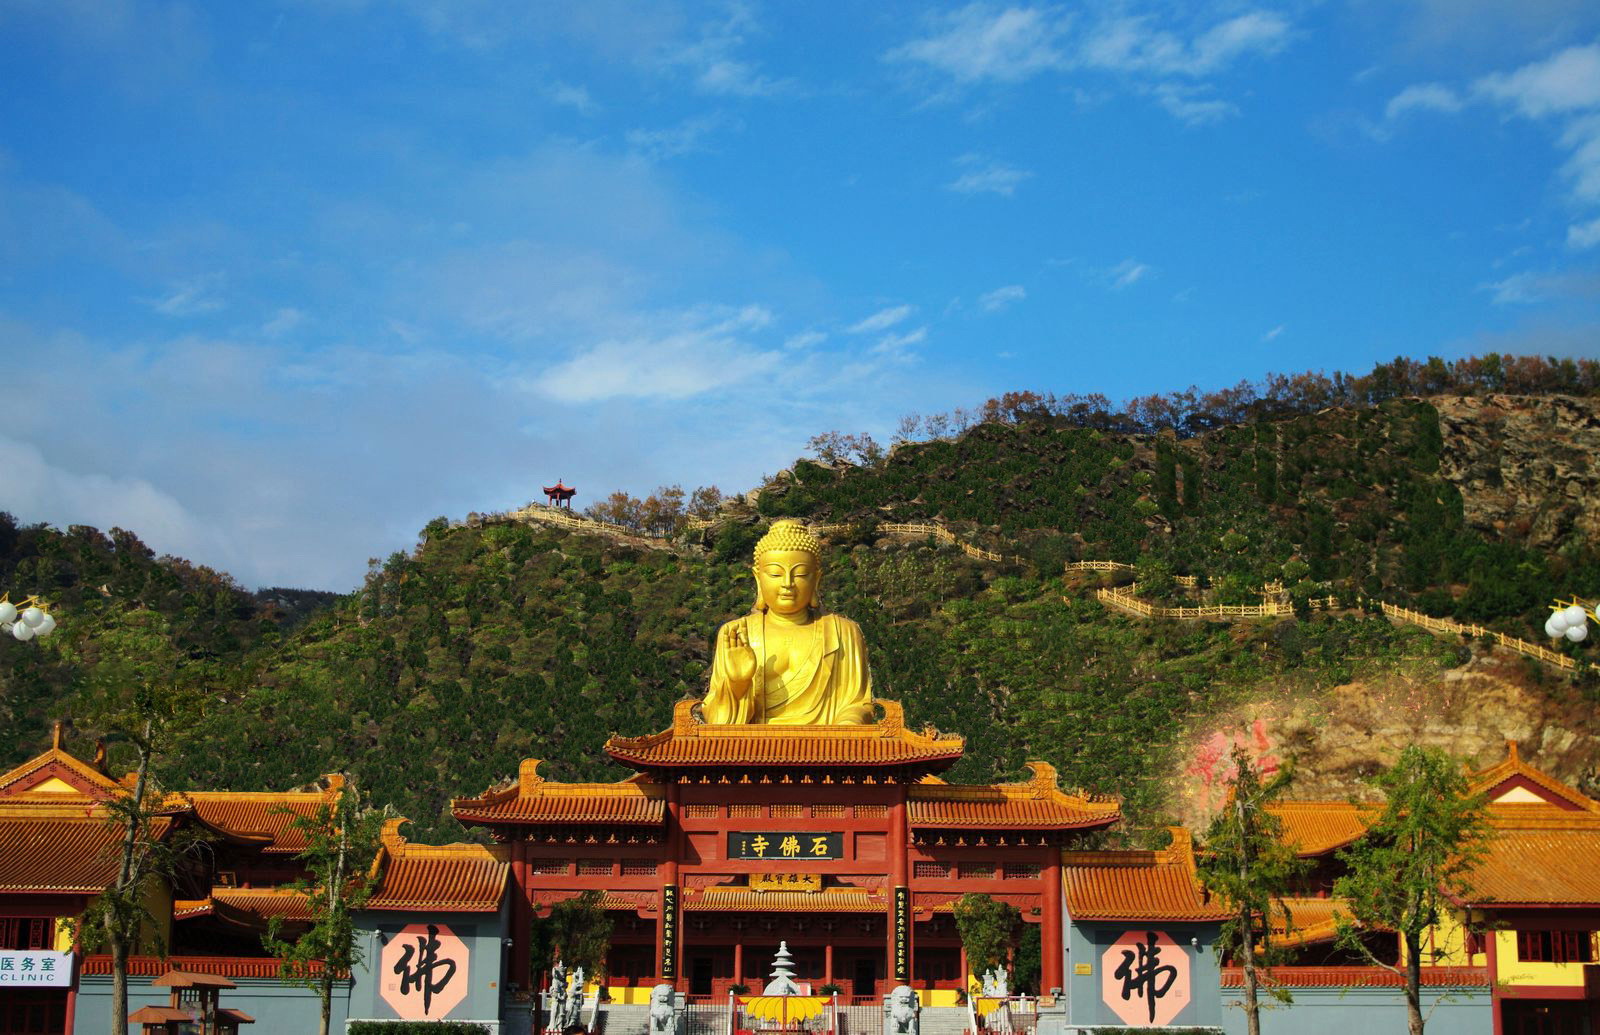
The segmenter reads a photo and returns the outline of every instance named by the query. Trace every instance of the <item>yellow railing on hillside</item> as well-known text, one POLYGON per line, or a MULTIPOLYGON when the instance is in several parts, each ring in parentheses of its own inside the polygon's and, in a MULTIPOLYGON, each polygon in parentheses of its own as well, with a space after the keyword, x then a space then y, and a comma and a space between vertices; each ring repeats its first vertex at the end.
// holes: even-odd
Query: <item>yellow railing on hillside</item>
MULTIPOLYGON (((1101 588, 1096 590, 1096 599, 1126 612, 1146 617, 1171 618, 1185 620, 1219 619, 1238 619, 1287 616, 1293 613, 1293 606, 1274 600, 1265 600, 1259 605, 1207 605, 1168 607, 1152 604, 1123 589, 1101 588)), ((1329 596, 1325 598, 1311 598, 1310 603, 1314 609, 1330 609, 1336 606, 1336 597, 1329 596)))
POLYGON ((1582 665, 1571 658, 1530 642, 1512 637, 1476 624, 1465 624, 1446 619, 1435 618, 1426 614, 1386 603, 1381 603, 1382 612, 1388 617, 1414 624, 1433 632, 1492 638, 1497 644, 1515 652, 1549 663, 1566 670, 1576 670, 1581 667, 1600 668, 1592 664, 1582 665))

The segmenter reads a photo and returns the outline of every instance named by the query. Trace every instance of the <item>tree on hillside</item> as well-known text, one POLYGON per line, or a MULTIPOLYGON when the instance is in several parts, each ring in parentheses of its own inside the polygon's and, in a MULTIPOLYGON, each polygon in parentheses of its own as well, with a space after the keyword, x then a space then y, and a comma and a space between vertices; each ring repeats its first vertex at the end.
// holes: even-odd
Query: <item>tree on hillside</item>
POLYGON ((1015 906, 981 893, 968 893, 955 903, 953 908, 960 937, 967 956, 969 973, 979 976, 993 968, 1008 968, 1018 926, 1022 923, 1021 914, 1015 906))
POLYGON ((307 847, 296 857, 306 870, 303 877, 284 886, 304 894, 310 916, 310 928, 293 940, 283 938, 283 917, 273 917, 263 943, 267 950, 280 959, 280 979, 301 985, 318 994, 320 1009, 319 1035, 329 1035, 333 986, 363 960, 364 954, 355 937, 354 916, 376 889, 379 879, 372 866, 379 848, 383 813, 364 806, 359 794, 346 782, 310 816, 296 815, 290 824, 306 838, 307 847))
POLYGON ((1338 944, 1363 954, 1369 961, 1401 976, 1404 984, 1410 1035, 1422 1035, 1426 1018, 1420 1007, 1421 969, 1425 956, 1431 961, 1440 954, 1426 945, 1426 935, 1452 903, 1471 894, 1470 873, 1483 856, 1491 832, 1484 814, 1485 796, 1470 793, 1463 761, 1442 750, 1409 745, 1393 765, 1369 781, 1386 796, 1385 806, 1362 838, 1339 854, 1349 872, 1334 883, 1334 895, 1347 901, 1351 918, 1340 922, 1338 944), (1395 930, 1401 942, 1402 960, 1394 967, 1376 958, 1361 937, 1362 930, 1395 930))
POLYGON ((143 937, 159 956, 167 949, 154 932, 157 926, 145 903, 153 886, 171 881, 205 839, 191 828, 174 829, 155 776, 160 766, 181 754, 201 718, 207 667, 184 657, 174 645, 164 617, 143 608, 121 612, 101 630, 96 640, 70 639, 64 650, 86 675, 79 692, 78 727, 103 736, 121 754, 131 748, 134 764, 132 792, 106 802, 108 820, 119 832, 115 879, 76 920, 76 935, 87 952, 106 947, 112 959, 112 1035, 127 1035, 127 964, 143 937))
MULTIPOLYGON (((1230 957, 1239 963, 1244 977, 1244 1008, 1249 1035, 1260 1034, 1260 968, 1277 963, 1281 953, 1271 942, 1273 914, 1284 916, 1286 929, 1293 919, 1281 899, 1305 865, 1282 839, 1281 823, 1266 807, 1286 790, 1292 781, 1292 771, 1284 769, 1265 781, 1248 749, 1235 745, 1232 755, 1236 773, 1228 785, 1228 801, 1206 830, 1205 851, 1197 866, 1202 883, 1232 911, 1229 919, 1224 922, 1215 948, 1219 958, 1230 957)), ((1274 986, 1267 993, 1283 1003, 1291 1000, 1286 989, 1274 986)))

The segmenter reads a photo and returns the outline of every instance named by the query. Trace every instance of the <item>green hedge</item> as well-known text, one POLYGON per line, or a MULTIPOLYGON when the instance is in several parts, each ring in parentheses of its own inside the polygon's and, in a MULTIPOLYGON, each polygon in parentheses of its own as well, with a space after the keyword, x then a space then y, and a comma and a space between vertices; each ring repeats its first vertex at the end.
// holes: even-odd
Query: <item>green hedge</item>
POLYGON ((354 1021, 349 1024, 348 1035, 488 1035, 489 1029, 483 1024, 463 1022, 435 1021, 399 1021, 393 1022, 371 1021, 354 1021))

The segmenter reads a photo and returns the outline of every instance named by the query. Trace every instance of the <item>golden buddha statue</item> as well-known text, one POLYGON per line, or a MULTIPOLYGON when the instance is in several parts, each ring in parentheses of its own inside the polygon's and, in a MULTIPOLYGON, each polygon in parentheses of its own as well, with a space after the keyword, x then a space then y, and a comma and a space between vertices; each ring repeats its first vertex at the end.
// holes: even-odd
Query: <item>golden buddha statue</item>
POLYGON ((822 613, 819 592, 822 573, 820 542, 797 521, 781 520, 756 544, 753 571, 758 593, 753 612, 724 624, 718 633, 709 688, 700 708, 708 724, 841 725, 871 724, 874 720, 872 690, 864 640, 857 624, 842 616, 822 613))

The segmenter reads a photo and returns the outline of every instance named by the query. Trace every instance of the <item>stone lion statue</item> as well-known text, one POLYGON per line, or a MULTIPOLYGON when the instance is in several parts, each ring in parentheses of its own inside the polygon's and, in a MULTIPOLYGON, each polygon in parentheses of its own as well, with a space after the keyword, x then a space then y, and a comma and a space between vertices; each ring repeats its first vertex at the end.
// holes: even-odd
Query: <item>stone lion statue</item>
POLYGON ((649 1009, 649 1035, 676 1035, 676 1017, 674 989, 670 984, 662 983, 653 987, 650 998, 649 1009))
POLYGON ((894 1035, 919 1035, 919 1026, 920 1004, 917 994, 910 986, 898 985, 891 991, 888 1002, 889 1030, 894 1035))

